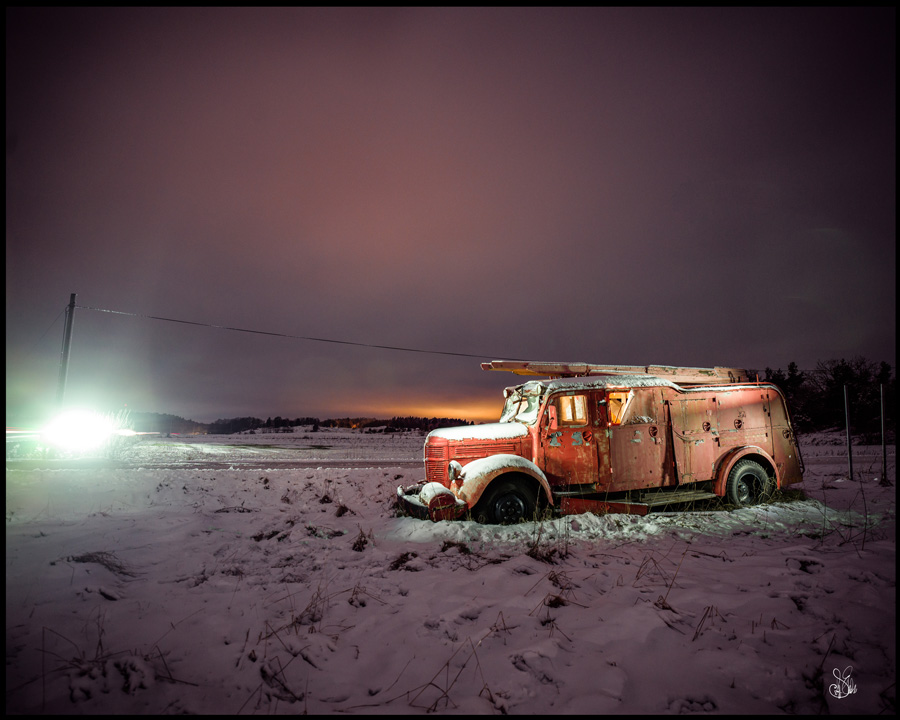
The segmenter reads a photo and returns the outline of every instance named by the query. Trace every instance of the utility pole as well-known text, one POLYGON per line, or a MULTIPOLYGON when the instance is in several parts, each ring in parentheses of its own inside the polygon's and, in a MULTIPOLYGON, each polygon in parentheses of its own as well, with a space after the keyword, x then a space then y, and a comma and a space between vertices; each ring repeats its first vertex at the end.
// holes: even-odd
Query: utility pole
POLYGON ((59 372, 57 402, 58 409, 62 408, 65 392, 71 343, 72 332, 74 317, 74 312, 76 305, 76 294, 72 293, 66 311, 66 318, 60 364, 59 372))

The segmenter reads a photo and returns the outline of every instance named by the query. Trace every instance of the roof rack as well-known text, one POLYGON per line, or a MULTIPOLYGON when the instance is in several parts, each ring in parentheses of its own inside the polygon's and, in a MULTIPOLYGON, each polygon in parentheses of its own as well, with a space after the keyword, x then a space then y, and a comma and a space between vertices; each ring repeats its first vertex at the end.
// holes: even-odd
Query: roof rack
POLYGON ((721 367, 705 368, 679 367, 655 365, 641 366, 601 365, 582 363, 574 363, 494 360, 490 362, 481 364, 482 370, 511 372, 518 375, 536 375, 557 378, 577 377, 595 375, 645 375, 663 378, 675 383, 684 384, 713 384, 747 382, 751 381, 746 369, 721 367))

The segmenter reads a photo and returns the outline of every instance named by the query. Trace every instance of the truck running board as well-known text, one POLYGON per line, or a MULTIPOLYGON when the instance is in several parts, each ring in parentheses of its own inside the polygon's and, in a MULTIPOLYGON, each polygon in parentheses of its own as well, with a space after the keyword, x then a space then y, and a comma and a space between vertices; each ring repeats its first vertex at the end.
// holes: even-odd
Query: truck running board
POLYGON ((697 501, 714 499, 718 497, 715 493, 699 490, 683 490, 685 491, 665 492, 655 492, 645 493, 641 495, 640 501, 650 507, 654 507, 692 502, 697 501))
POLYGON ((600 514, 617 513, 621 514, 646 515, 653 507, 662 507, 696 501, 710 500, 718 497, 715 493, 697 490, 687 490, 672 492, 656 492, 644 493, 638 501, 618 500, 600 500, 595 497, 564 495, 559 499, 559 510, 563 515, 578 514, 589 512, 600 514))

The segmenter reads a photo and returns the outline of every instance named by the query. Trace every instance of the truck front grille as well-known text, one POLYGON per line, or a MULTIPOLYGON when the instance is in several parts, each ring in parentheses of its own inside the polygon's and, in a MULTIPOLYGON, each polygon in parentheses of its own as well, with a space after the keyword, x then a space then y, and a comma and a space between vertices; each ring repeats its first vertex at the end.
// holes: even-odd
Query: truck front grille
POLYGON ((439 482, 446 485, 447 476, 448 450, 447 445, 438 446, 426 445, 425 450, 425 460, 426 480, 429 482, 439 482))
POLYGON ((505 442, 501 443, 495 442, 484 443, 472 442, 468 442, 465 444, 454 447, 453 458, 461 460, 468 460, 477 459, 491 455, 500 454, 517 454, 518 447, 516 443, 512 442, 505 442))

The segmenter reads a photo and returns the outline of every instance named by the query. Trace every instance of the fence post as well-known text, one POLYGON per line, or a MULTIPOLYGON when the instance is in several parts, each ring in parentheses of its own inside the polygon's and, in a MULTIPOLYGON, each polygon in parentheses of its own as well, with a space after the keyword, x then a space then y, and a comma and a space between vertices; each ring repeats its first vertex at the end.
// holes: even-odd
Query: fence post
POLYGON ((844 385, 845 416, 846 430, 846 437, 848 457, 849 474, 849 478, 852 482, 853 476, 852 449, 849 413, 848 390, 847 385, 844 385))
POLYGON ((884 487, 892 486, 887 476, 886 463, 886 452, 885 429, 885 418, 883 385, 881 383, 880 388, 881 429, 882 447, 882 468, 880 485, 884 487))

